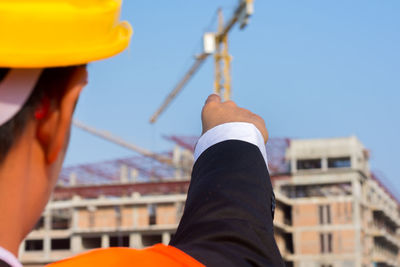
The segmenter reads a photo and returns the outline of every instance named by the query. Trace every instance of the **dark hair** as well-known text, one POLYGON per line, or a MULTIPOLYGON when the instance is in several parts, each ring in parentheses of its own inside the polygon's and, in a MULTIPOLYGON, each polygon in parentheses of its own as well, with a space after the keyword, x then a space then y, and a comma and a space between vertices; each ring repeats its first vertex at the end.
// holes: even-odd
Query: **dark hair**
MULTIPOLYGON (((43 99, 45 97, 49 98, 52 103, 58 104, 65 91, 68 82, 77 66, 70 66, 72 67, 49 68, 45 69, 41 75, 33 91, 21 110, 12 118, 7 122, 0 126, 0 164, 2 164, 12 146, 18 139, 25 128, 28 121, 33 118, 35 109, 36 109, 43 99)), ((0 82, 3 80, 9 71, 9 69, 0 68, 0 82)))

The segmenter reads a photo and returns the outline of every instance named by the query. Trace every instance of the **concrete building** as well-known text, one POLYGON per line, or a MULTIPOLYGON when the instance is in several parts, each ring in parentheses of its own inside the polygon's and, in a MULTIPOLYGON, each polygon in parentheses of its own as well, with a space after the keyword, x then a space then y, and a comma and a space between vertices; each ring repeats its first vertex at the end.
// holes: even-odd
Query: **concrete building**
POLYGON ((275 180, 275 189, 291 209, 291 227, 287 227, 286 231, 292 234, 293 246, 293 253, 287 257, 297 267, 319 267, 325 266, 340 267, 363 266, 400 266, 399 257, 399 251, 400 241, 398 231, 400 224, 399 204, 396 199, 370 172, 368 161, 368 152, 356 137, 345 138, 300 140, 292 140, 286 154, 290 165, 290 178, 282 180, 275 180))
MULTIPOLYGON (((400 266, 399 250, 400 240, 398 229, 400 225, 400 214, 399 203, 386 187, 369 171, 368 152, 355 137, 344 138, 299 140, 292 140, 269 149, 273 185, 276 193, 277 205, 275 213, 275 236, 282 255, 288 266, 305 267, 363 267, 400 266)), ((68 174, 69 184, 65 183, 57 188, 41 219, 20 247, 20 260, 27 266, 38 266, 94 248, 116 246, 140 248, 158 243, 167 244, 174 233, 183 211, 189 181, 187 175, 181 173, 178 179, 170 179, 141 181, 137 169, 132 169, 126 160, 118 172, 120 179, 107 183, 95 180, 97 184, 82 184, 78 182, 80 176, 88 175, 75 171, 68 174)), ((96 175, 93 167, 85 166, 84 170, 96 175)), ((176 174, 176 170, 163 170, 163 174, 169 173, 176 174)), ((188 155, 188 149, 179 155, 188 155)), ((98 175, 105 175, 106 171, 102 170, 98 175)))

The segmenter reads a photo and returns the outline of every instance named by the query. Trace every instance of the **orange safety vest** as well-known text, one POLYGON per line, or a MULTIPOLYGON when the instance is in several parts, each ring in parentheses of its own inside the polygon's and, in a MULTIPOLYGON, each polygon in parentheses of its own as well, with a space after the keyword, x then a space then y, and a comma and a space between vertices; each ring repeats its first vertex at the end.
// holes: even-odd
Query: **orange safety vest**
POLYGON ((204 265, 182 251, 174 247, 157 244, 157 245, 144 249, 140 250, 128 248, 111 248, 97 249, 69 258, 47 265, 47 267, 69 267, 112 266, 122 266, 120 267, 129 266, 160 266, 164 267, 181 266, 188 266, 199 267, 204 265))

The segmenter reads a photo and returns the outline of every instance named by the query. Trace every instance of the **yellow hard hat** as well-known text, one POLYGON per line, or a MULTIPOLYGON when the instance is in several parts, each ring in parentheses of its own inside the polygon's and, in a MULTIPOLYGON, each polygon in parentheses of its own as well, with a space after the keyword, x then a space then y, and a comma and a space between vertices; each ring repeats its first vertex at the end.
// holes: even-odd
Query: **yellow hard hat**
POLYGON ((0 67, 13 68, 37 68, 58 67, 84 64, 112 56, 122 51, 128 46, 132 33, 132 29, 128 22, 119 22, 122 0, 0 0, 0 67))

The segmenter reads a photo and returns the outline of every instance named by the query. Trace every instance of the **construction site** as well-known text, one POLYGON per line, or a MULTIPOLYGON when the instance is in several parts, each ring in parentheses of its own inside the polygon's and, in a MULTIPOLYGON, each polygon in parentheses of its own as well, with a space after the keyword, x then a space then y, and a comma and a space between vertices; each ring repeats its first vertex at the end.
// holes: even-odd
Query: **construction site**
MULTIPOLYGON (((274 235, 281 254, 287 267, 400 267, 400 198, 381 177, 370 170, 370 157, 368 149, 354 136, 340 138, 307 139, 272 138, 268 141, 267 148, 268 165, 276 200, 274 223, 274 235)), ((36 226, 19 248, 19 260, 26 266, 40 266, 96 248, 127 247, 139 249, 159 243, 168 244, 176 230, 184 210, 194 159, 194 149, 199 136, 166 136, 172 148, 164 153, 156 153, 125 141, 120 138, 75 121, 75 126, 98 137, 134 151, 135 156, 63 168, 52 197, 36 226)), ((226 100, 231 99, 231 56, 228 50, 228 33, 237 24, 244 29, 254 11, 253 0, 242 0, 231 17, 225 21, 221 9, 218 13, 218 31, 204 33, 204 50, 195 57, 193 64, 150 119, 153 124, 199 69, 207 58, 214 56, 215 71, 214 90, 226 100)))
MULTIPOLYGON (((287 266, 305 267, 400 266, 400 236, 398 231, 400 224, 400 205, 398 200, 382 182, 369 169, 369 153, 356 137, 343 138, 302 140, 272 139, 267 146, 270 173, 277 201, 274 224, 276 241, 287 266)), ((168 138, 175 144, 174 150, 161 156, 171 159, 169 164, 150 157, 140 156, 67 168, 63 170, 57 187, 39 222, 20 247, 20 259, 24 266, 39 266, 92 249, 117 246, 141 248, 160 243, 168 244, 176 229, 184 208, 187 190, 190 182, 190 170, 193 160, 193 148, 197 138, 172 136, 168 138)))

